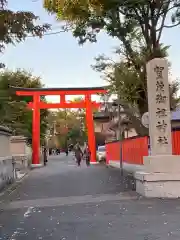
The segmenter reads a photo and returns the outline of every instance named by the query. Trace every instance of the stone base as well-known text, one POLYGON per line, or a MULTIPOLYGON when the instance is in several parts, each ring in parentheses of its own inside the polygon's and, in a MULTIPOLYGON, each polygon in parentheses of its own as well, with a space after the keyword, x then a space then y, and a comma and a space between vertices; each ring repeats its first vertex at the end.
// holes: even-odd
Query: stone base
POLYGON ((174 155, 159 155, 155 156, 152 156, 144 157, 144 169, 143 171, 139 171, 135 173, 136 185, 136 191, 140 194, 146 197, 170 198, 176 198, 180 197, 180 156, 174 155))
POLYGON ((144 164, 144 171, 150 173, 179 173, 180 175, 180 156, 176 155, 158 155, 154 156, 146 156, 143 158, 144 164))
POLYGON ((153 198, 157 197, 158 198, 179 198, 180 196, 180 173, 151 173, 141 172, 137 172, 135 173, 136 185, 136 192, 146 197, 153 198))
POLYGON ((43 164, 31 164, 31 169, 38 168, 40 168, 44 166, 43 164))

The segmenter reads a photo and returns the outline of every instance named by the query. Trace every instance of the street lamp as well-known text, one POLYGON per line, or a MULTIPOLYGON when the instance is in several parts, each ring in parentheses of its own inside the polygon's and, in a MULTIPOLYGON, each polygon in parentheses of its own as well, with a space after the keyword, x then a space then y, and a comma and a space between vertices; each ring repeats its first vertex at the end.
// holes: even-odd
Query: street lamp
POLYGON ((109 96, 104 95, 104 103, 105 107, 104 111, 108 111, 113 119, 117 116, 118 118, 118 135, 116 135, 116 139, 119 140, 120 144, 120 152, 119 150, 120 156, 120 171, 122 177, 123 175, 123 166, 122 149, 122 135, 123 131, 122 126, 122 114, 124 114, 124 111, 120 102, 120 97, 118 94, 118 99, 113 101, 113 103, 111 105, 109 104, 108 103, 109 96))

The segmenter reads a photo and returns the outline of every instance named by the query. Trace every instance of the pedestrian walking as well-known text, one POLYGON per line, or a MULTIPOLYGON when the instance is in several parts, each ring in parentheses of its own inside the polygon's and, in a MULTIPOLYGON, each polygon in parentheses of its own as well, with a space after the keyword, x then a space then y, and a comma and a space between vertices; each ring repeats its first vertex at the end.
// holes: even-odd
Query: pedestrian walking
POLYGON ((52 148, 49 148, 49 155, 52 155, 52 148))
POLYGON ((75 154, 76 161, 79 167, 81 165, 81 161, 82 159, 83 153, 81 149, 79 144, 77 143, 75 146, 74 150, 75 154))
POLYGON ((90 166, 90 161, 91 153, 88 145, 87 145, 84 150, 84 158, 86 162, 86 165, 89 166, 90 166))
POLYGON ((68 150, 67 146, 65 150, 66 156, 68 156, 68 150))
POLYGON ((43 156, 44 166, 46 166, 48 161, 47 158, 47 148, 45 144, 43 147, 43 156))
POLYGON ((56 148, 56 155, 59 155, 59 150, 60 149, 56 148))

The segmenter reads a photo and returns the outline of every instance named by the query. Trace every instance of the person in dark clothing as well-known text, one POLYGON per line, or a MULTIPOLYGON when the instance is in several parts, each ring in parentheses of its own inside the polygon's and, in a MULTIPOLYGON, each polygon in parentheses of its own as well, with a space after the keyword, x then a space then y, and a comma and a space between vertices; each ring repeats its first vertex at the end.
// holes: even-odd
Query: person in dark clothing
POLYGON ((44 144, 43 149, 43 154, 44 166, 46 166, 48 161, 47 158, 47 148, 44 144))
POLYGON ((56 155, 59 155, 59 150, 60 149, 56 148, 56 155))
POLYGON ((83 153, 79 145, 80 144, 76 144, 74 149, 75 155, 76 160, 79 167, 81 165, 81 161, 83 154, 83 153))
POLYGON ((64 151, 66 155, 67 157, 68 155, 68 148, 69 147, 65 146, 64 151))
POLYGON ((49 148, 49 155, 52 155, 52 148, 49 148))
POLYGON ((91 154, 88 144, 85 148, 84 152, 84 156, 86 163, 87 166, 90 166, 90 160, 91 154))

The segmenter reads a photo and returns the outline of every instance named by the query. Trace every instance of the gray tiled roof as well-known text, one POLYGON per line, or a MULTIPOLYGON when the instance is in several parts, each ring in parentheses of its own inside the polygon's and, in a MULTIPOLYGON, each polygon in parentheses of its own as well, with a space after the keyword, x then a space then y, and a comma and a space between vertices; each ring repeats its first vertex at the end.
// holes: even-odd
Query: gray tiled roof
MULTIPOLYGON (((172 111, 171 114, 171 120, 178 121, 176 120, 180 120, 180 109, 175 110, 177 111, 172 111)), ((111 116, 107 113, 103 112, 96 112, 94 115, 95 118, 107 117, 111 116)))

